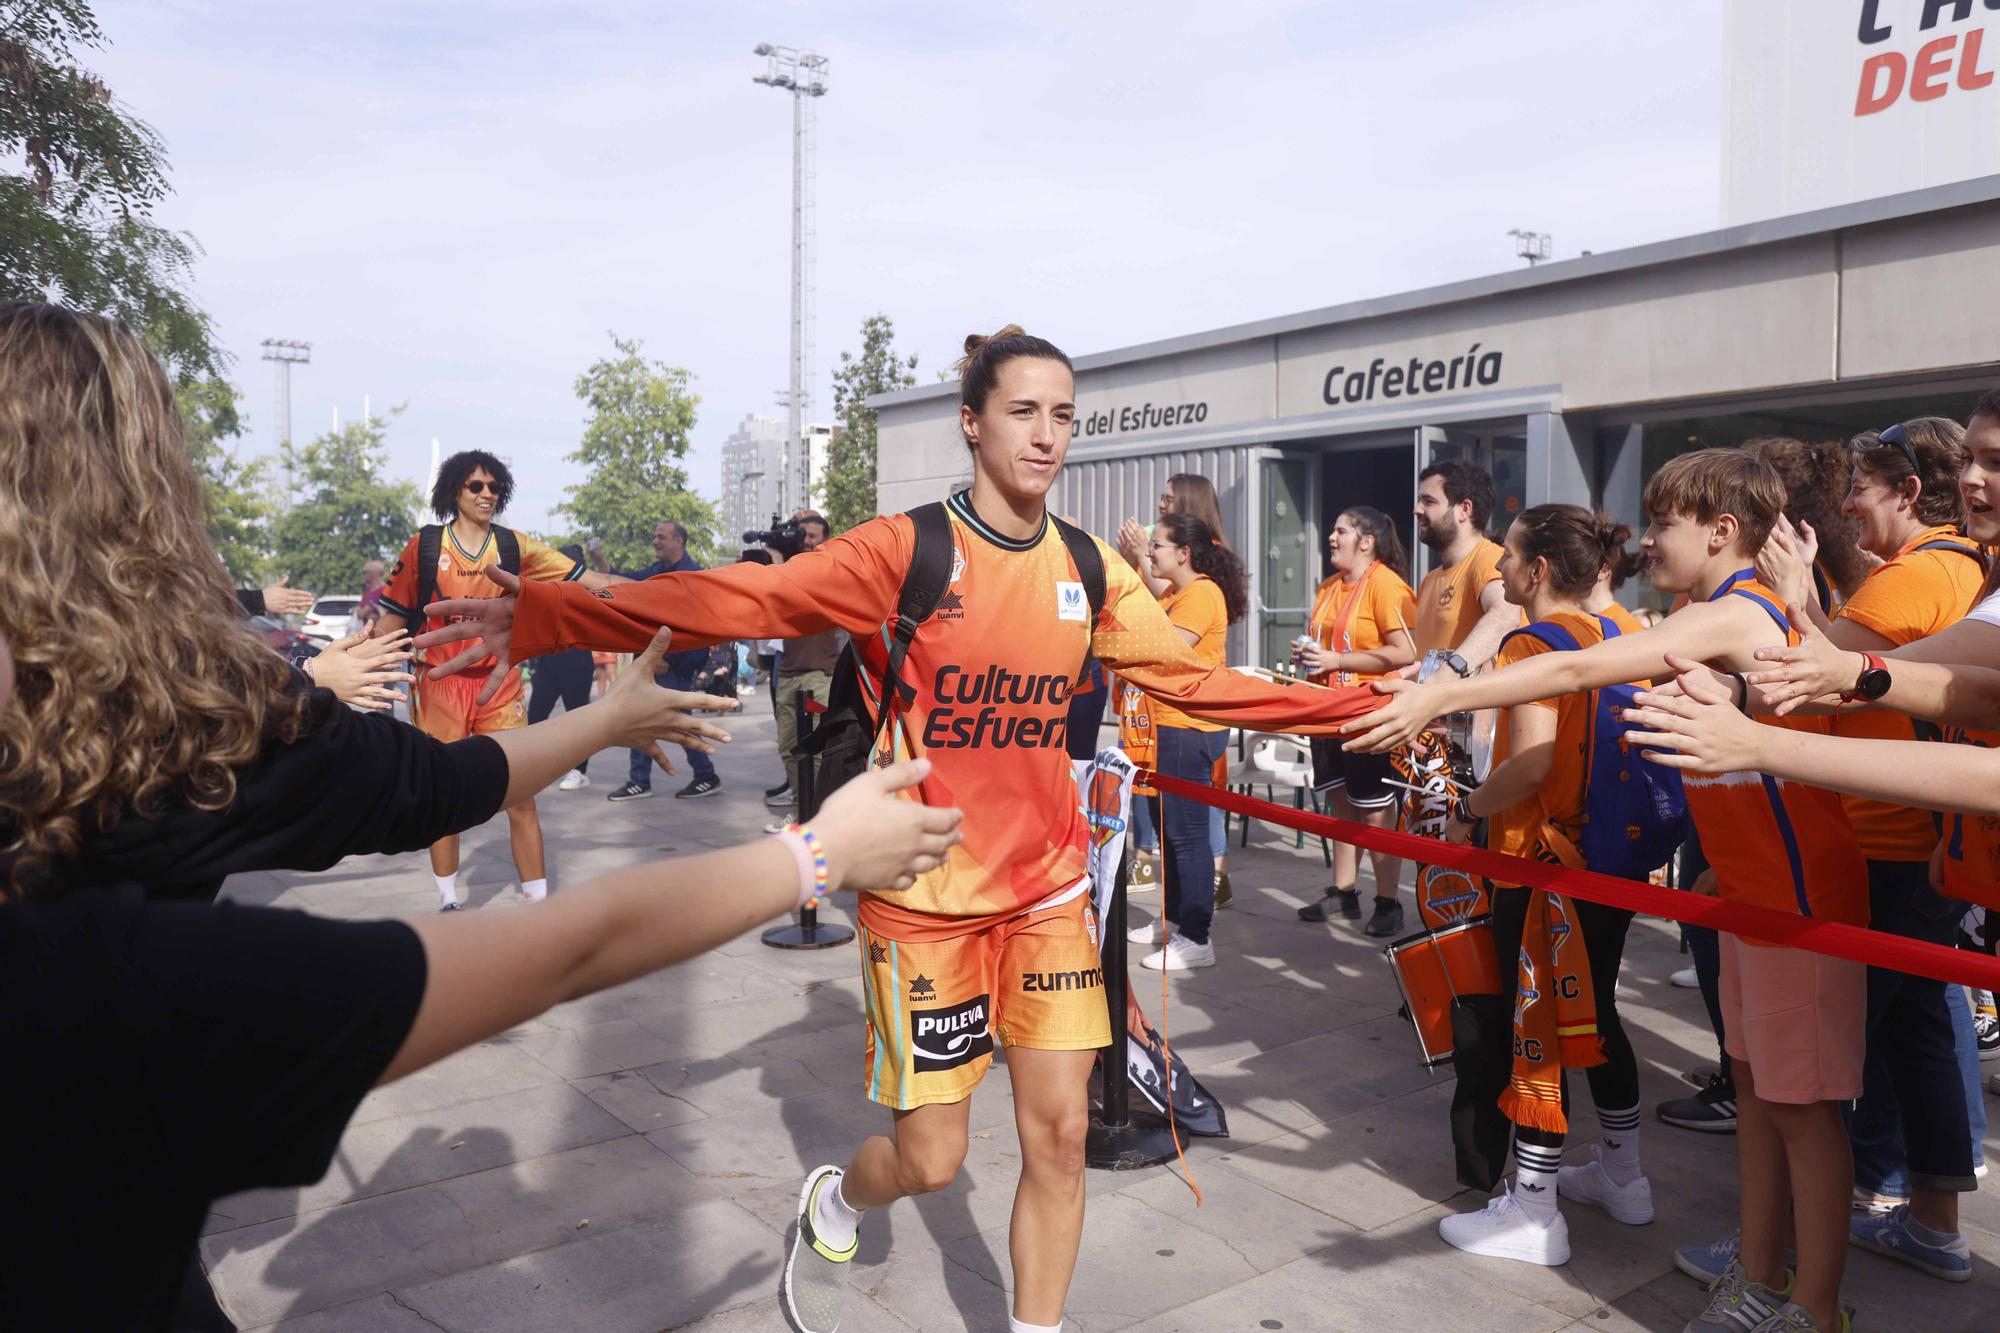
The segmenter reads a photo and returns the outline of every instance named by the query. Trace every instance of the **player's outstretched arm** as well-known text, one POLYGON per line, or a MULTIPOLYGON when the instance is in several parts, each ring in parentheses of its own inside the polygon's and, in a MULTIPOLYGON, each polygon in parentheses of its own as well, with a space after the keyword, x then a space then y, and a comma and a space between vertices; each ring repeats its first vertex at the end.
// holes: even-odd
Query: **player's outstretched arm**
POLYGON ((2000 817, 2000 752, 1976 746, 1829 736, 1758 723, 1738 710, 1726 691, 1687 659, 1674 658, 1681 690, 1675 695, 1644 691, 1625 716, 1634 728, 1627 737, 1649 760, 1671 767, 1716 772, 1758 772, 1869 799, 1948 812, 2000 817))
MULTIPOLYGON (((800 904, 800 872, 793 852, 775 837, 723 851, 644 864, 605 875, 524 909, 417 919, 411 923, 426 950, 427 981, 414 1025, 379 1082, 394 1080, 564 1002, 605 989, 704 952, 800 904)), ((834 890, 897 891, 939 864, 960 837, 956 809, 933 809, 895 795, 926 777, 929 761, 915 761, 864 774, 835 793, 811 824, 826 856, 829 882, 834 890)))

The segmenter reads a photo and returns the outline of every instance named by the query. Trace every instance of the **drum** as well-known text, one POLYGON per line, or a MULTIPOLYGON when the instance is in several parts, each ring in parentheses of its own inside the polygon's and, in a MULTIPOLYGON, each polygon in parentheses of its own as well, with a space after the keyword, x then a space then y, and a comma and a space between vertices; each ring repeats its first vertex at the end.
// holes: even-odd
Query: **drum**
POLYGON ((1459 996, 1477 994, 1499 995, 1501 987, 1490 915, 1400 939, 1383 950, 1396 979, 1403 1002, 1403 1014, 1411 1021, 1425 1066, 1431 1070, 1453 1059, 1452 1005, 1459 996))

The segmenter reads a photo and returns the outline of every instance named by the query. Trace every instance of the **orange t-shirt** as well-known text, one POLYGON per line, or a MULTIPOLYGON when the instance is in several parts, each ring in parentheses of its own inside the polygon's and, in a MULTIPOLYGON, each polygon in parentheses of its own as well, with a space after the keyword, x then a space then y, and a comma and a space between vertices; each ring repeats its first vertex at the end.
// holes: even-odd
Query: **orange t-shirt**
MULTIPOLYGON (((1226 602, 1220 586, 1207 576, 1199 576, 1183 590, 1170 590, 1160 604, 1174 628, 1197 635, 1192 651, 1203 666, 1220 667, 1226 663, 1227 619, 1226 602)), ((1225 730, 1221 725, 1193 718, 1163 702, 1154 705, 1154 726, 1209 732, 1225 730)))
MULTIPOLYGON (((932 774, 903 798, 963 810, 963 841, 907 892, 863 895, 859 910, 864 925, 886 938, 907 941, 956 937, 1036 907, 1080 882, 1089 830, 1065 745, 1068 695, 1086 651, 1156 699, 1226 725, 1324 735, 1377 707, 1383 698, 1366 688, 1332 689, 1265 682, 1204 662, 1173 627, 1135 571, 1100 541, 1106 576, 1105 605, 1094 624, 1072 591, 1081 580, 1052 524, 1028 539, 1010 539, 984 523, 961 491, 947 503, 954 546, 954 576, 938 609, 915 635, 902 670, 903 694, 876 763, 907 755, 931 758, 932 774)), ((781 566, 738 564, 708 571, 671 573, 598 591, 527 584, 518 602, 512 642, 522 659, 573 646, 637 651, 665 623, 674 627, 673 651, 744 637, 791 637, 840 627, 854 636, 866 691, 879 689, 886 664, 885 629, 914 556, 914 523, 901 514, 872 520, 781 566)))
MULTIPOLYGON (((1757 772, 1714 774, 1685 770, 1682 780, 1688 808, 1716 877, 1719 897, 1816 918, 1863 926, 1869 919, 1867 865, 1837 794, 1757 772)), ((1778 595, 1745 568, 1715 592, 1709 600, 1738 595, 1758 599, 1784 633, 1785 643, 1795 646, 1799 638, 1786 621, 1778 595)), ((1760 718, 1760 723, 1825 734, 1828 718, 1795 716, 1760 718)))
MULTIPOLYGON (((1950 527, 1940 526, 1918 533, 1893 558, 1872 572, 1835 615, 1872 631, 1898 647, 1935 634, 1964 617, 1975 601, 1985 573, 1975 544, 1950 527), (1950 542, 1957 550, 1917 550, 1933 542, 1950 542)), ((1929 811, 1844 795, 1843 802, 1865 855, 1874 860, 1911 861, 1928 859, 1939 838, 1934 816, 1929 811)), ((1888 709, 1869 709, 1833 715, 1833 735, 1909 741, 1917 738, 1911 717, 1888 709)))
MULTIPOLYGON (((459 542, 453 523, 443 524, 435 586, 437 598, 498 598, 505 592, 485 574, 485 570, 500 563, 497 540, 490 529, 478 551, 467 551, 459 542)), ((383 610, 405 618, 412 634, 443 628, 446 620, 426 618, 421 607, 414 605, 419 598, 418 561, 420 533, 411 535, 390 574, 381 599, 383 610)), ((584 573, 583 566, 542 542, 526 534, 516 533, 520 554, 520 577, 527 582, 575 581, 584 573)), ((469 650, 481 641, 477 639, 426 649, 420 660, 426 666, 439 665, 469 650)), ((491 673, 493 663, 489 661, 467 668, 466 675, 491 673)))
MULTIPOLYGON (((1416 613, 1415 595, 1402 577, 1380 561, 1373 561, 1359 582, 1350 583, 1339 573, 1325 580, 1318 589, 1309 625, 1311 635, 1326 649, 1336 652, 1369 652, 1383 647, 1394 632, 1411 629, 1416 613)), ((1343 671, 1312 677, 1320 683, 1351 684, 1382 678, 1386 673, 1360 673, 1343 671)))
MULTIPOLYGON (((1498 567, 1504 553, 1501 546, 1483 537, 1471 553, 1448 568, 1433 569, 1424 577, 1416 593, 1415 640, 1419 655, 1432 650, 1457 650, 1483 615, 1480 599, 1485 588, 1499 577, 1498 567)), ((1469 663, 1475 669, 1483 664, 1469 663)))
MULTIPOLYGON (((1527 856, 1533 851, 1541 825, 1547 822, 1574 841, 1580 838, 1584 813, 1588 739, 1592 693, 1584 691, 1532 702, 1528 706, 1554 710, 1558 719, 1550 771, 1533 797, 1488 819, 1488 847, 1508 855, 1527 856)), ((1515 631, 1504 640, 1494 659, 1498 669, 1546 652, 1557 651, 1531 633, 1515 631)), ((1567 631, 1582 649, 1602 641, 1603 634, 1595 614, 1564 611, 1551 616, 1548 621, 1567 631)), ((1512 754, 1511 728, 1503 717, 1494 743, 1493 762, 1496 768, 1512 754)))

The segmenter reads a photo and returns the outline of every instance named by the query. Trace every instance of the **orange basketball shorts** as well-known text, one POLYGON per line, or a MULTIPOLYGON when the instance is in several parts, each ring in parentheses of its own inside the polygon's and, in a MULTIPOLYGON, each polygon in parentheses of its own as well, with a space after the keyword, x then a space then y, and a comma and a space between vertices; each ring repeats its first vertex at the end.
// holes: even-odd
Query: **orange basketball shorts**
POLYGON ((870 1099, 899 1110, 965 1100, 991 1067, 995 1045, 1055 1050, 1097 1049, 1109 1045, 1111 1037, 1095 914, 1086 892, 1063 904, 1013 916, 961 936, 929 942, 899 942, 860 929, 868 1035, 865 1077, 870 1099))
POLYGON ((426 677, 419 680, 412 690, 413 722, 422 732, 447 744, 470 737, 526 726, 525 700, 518 672, 510 671, 491 701, 482 706, 475 701, 489 679, 488 673, 474 672, 439 678, 426 677))

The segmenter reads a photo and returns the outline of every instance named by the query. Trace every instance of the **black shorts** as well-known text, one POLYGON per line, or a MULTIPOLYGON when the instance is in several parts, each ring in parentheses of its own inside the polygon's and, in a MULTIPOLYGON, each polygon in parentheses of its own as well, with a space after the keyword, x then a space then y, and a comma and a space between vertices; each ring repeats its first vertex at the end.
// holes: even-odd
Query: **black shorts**
POLYGON ((1315 738, 1311 742, 1315 790, 1323 793, 1343 789, 1347 800, 1358 809, 1370 810, 1390 807, 1402 797, 1400 790, 1386 784, 1393 775, 1392 759, 1387 755, 1362 753, 1341 750, 1338 740, 1315 738))

